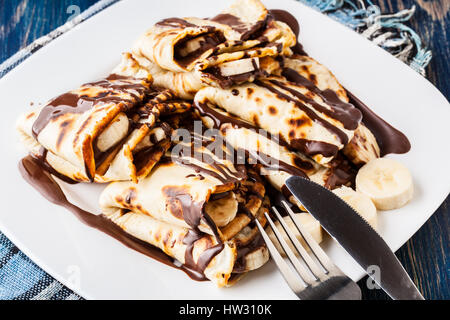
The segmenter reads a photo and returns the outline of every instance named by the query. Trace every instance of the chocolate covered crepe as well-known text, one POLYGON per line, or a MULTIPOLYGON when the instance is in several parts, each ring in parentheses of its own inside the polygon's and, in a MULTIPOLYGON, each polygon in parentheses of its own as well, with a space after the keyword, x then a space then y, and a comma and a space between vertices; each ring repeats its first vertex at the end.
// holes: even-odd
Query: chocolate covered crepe
POLYGON ((232 160, 233 150, 211 136, 202 135, 197 132, 185 131, 182 137, 153 169, 149 175, 137 184, 132 182, 113 182, 105 189, 100 198, 100 205, 104 214, 132 235, 157 247, 187 266, 202 273, 220 286, 227 285, 233 273, 242 273, 259 267, 267 261, 268 255, 262 242, 256 244, 259 234, 248 225, 256 218, 264 219, 262 212, 267 209, 264 205, 265 188, 255 173, 247 171, 243 165, 234 165, 232 160), (216 150, 223 150, 223 156, 218 156, 216 150), (253 247, 249 249, 250 241, 253 247), (243 250, 246 254, 238 253, 243 250))
POLYGON ((296 37, 288 25, 275 19, 259 0, 241 0, 233 3, 229 8, 213 18, 206 19, 192 18, 171 18, 160 21, 151 28, 137 41, 127 59, 136 63, 150 72, 154 78, 156 85, 172 89, 182 97, 192 98, 196 91, 207 85, 226 87, 266 76, 279 68, 279 64, 273 57, 293 54, 290 48, 296 44, 296 37))
POLYGON ((364 163, 379 156, 380 152, 376 139, 369 129, 363 125, 361 111, 348 102, 346 92, 340 85, 330 71, 314 60, 305 56, 295 56, 291 58, 284 58, 282 62, 283 66, 280 76, 273 76, 227 89, 212 87, 203 88, 195 96, 195 106, 205 121, 209 122, 209 126, 219 126, 222 121, 220 114, 226 113, 241 120, 240 125, 264 129, 272 135, 277 137, 290 149, 301 153, 311 158, 321 165, 331 166, 330 162, 336 157, 341 149, 355 163, 359 164, 364 163))
POLYGON ((244 150, 248 158, 247 162, 251 165, 279 191, 287 191, 284 187, 285 181, 292 176, 300 176, 308 178, 325 187, 331 189, 341 185, 350 185, 354 179, 356 171, 355 167, 349 164, 349 161, 344 159, 340 156, 327 167, 321 166, 309 158, 297 152, 289 150, 287 147, 280 144, 278 140, 271 138, 263 131, 259 132, 253 129, 233 126, 230 122, 221 126, 221 132, 230 145, 239 150, 244 150))
POLYGON ((284 185, 286 179, 293 175, 306 177, 330 189, 343 185, 351 186, 354 181, 358 165, 379 157, 379 148, 373 133, 363 125, 361 113, 356 108, 349 104, 347 94, 330 71, 310 57, 296 55, 282 60, 282 76, 259 81, 255 84, 249 83, 227 89, 208 87, 199 91, 195 98, 194 107, 207 127, 218 128, 227 141, 236 149, 245 151, 248 162, 254 166, 262 176, 267 179, 276 190, 283 192, 288 199, 295 203, 284 185), (325 158, 328 145, 334 151, 325 158), (342 142, 338 141, 339 137, 335 132, 341 132, 342 142), (331 140, 323 141, 326 135, 331 140), (303 138, 295 139, 295 134, 303 138), (310 137, 311 141, 306 141, 305 137, 310 137))
POLYGON ((40 159, 46 167, 61 178, 81 182, 104 182, 122 180, 137 180, 147 174, 156 161, 170 147, 170 134, 161 123, 157 123, 159 109, 169 108, 168 112, 174 113, 188 109, 191 105, 184 102, 180 104, 171 96, 157 105, 150 101, 148 105, 154 107, 155 112, 143 118, 131 119, 134 112, 153 96, 159 99, 160 92, 151 88, 151 76, 141 79, 113 74, 107 78, 96 82, 86 84, 75 90, 66 93, 52 100, 47 104, 21 116, 17 124, 18 130, 25 144, 32 154, 40 159), (135 158, 136 154, 144 148, 148 149, 153 146, 154 157, 135 158))
MULTIPOLYGON (((349 103, 349 98, 346 91, 339 83, 335 76, 324 66, 312 58, 307 56, 296 55, 289 58, 283 58, 283 74, 288 80, 299 83, 303 83, 317 91, 324 92, 332 97, 336 95, 339 99, 345 103, 349 103), (313 84, 317 89, 312 86, 313 84)), ((343 153, 354 163, 358 165, 366 163, 376 158, 380 157, 381 152, 380 147, 372 131, 366 127, 363 119, 354 132, 353 137, 343 149, 343 153)))
POLYGON ((300 83, 292 82, 280 77, 271 77, 254 83, 249 83, 228 89, 209 87, 201 89, 195 97, 195 103, 199 109, 212 108, 220 108, 255 126, 266 130, 273 135, 277 135, 293 149, 303 153, 321 164, 328 164, 337 154, 353 138, 354 132, 358 127, 362 117, 358 109, 335 98, 335 96, 326 95, 321 91, 314 92, 311 88, 300 83))

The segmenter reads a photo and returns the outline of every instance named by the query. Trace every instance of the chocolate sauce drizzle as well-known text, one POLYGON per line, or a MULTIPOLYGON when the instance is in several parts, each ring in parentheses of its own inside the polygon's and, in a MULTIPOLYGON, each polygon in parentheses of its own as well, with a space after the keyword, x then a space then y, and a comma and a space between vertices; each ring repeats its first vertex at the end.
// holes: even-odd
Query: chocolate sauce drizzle
MULTIPOLYGON (((348 143, 348 137, 344 132, 316 114, 298 99, 292 97, 282 92, 269 82, 259 81, 255 81, 258 85, 267 89, 273 93, 279 98, 293 103, 307 115, 312 120, 318 123, 325 128, 332 134, 336 136, 340 142, 344 145, 348 143)), ((337 146, 329 143, 319 141, 315 141, 298 138, 291 139, 290 146, 295 149, 309 156, 313 156, 320 153, 326 157, 332 157, 336 155, 339 149, 337 146)), ((280 89, 289 89, 280 83, 280 89)))
POLYGON ((223 183, 223 184, 236 183, 246 178, 246 172, 245 167, 239 166, 234 166, 236 170, 235 172, 231 171, 229 167, 222 163, 220 160, 232 160, 234 164, 238 163, 237 159, 231 158, 236 156, 237 153, 221 139, 221 138, 218 132, 216 136, 220 138, 218 142, 223 152, 222 159, 216 160, 209 153, 202 151, 205 149, 214 152, 214 148, 217 146, 215 137, 199 136, 190 130, 191 143, 178 150, 178 154, 171 153, 170 160, 180 165, 191 167, 198 173, 203 173, 217 179, 223 183), (205 164, 205 166, 198 165, 192 162, 191 159, 195 159, 205 164))
POLYGON ((183 27, 181 28, 190 27, 197 27, 196 25, 192 24, 187 21, 183 19, 174 17, 175 18, 170 18, 164 19, 156 23, 156 26, 169 27, 176 28, 183 27))
POLYGON ((111 103, 115 103, 120 104, 120 109, 127 109, 133 104, 132 100, 127 99, 117 96, 117 93, 126 93, 136 100, 139 98, 134 91, 142 95, 149 89, 142 84, 126 81, 126 77, 115 75, 111 75, 106 79, 96 82, 83 85, 83 87, 100 87, 108 90, 104 92, 100 92, 97 96, 90 97, 86 95, 81 95, 70 92, 65 93, 50 101, 41 111, 32 128, 32 132, 35 139, 37 139, 40 133, 47 125, 51 121, 68 113, 83 113, 93 108, 95 105, 111 103))
POLYGON ((212 21, 220 23, 229 26, 236 31, 241 34, 240 40, 243 41, 248 40, 252 38, 255 38, 255 34, 257 34, 259 30, 263 29, 266 25, 270 18, 270 14, 263 20, 258 21, 251 25, 245 23, 235 16, 227 13, 224 14, 220 14, 210 19, 212 21))
POLYGON ((249 159, 254 159, 258 165, 260 165, 267 170, 272 171, 282 171, 292 175, 304 177, 304 178, 308 179, 308 176, 302 170, 298 168, 288 164, 278 159, 276 159, 268 155, 261 152, 252 152, 246 151, 249 159))
MULTIPOLYGON (((250 154, 248 150, 238 150, 236 154, 240 154, 245 153, 247 159, 254 158, 258 164, 263 166, 266 170, 278 170, 286 172, 290 174, 302 176, 307 178, 307 175, 301 169, 309 170, 312 168, 299 158, 294 159, 299 166, 299 168, 295 167, 261 152, 257 153, 252 153, 250 154)), ((194 107, 201 116, 211 118, 214 122, 214 128, 221 128, 222 125, 228 123, 238 128, 244 128, 257 131, 262 129, 256 126, 232 116, 220 113, 207 105, 207 103, 202 103, 196 102, 194 107)), ((280 145, 288 148, 288 144, 280 138, 274 136, 269 133, 264 131, 265 134, 280 145)), ((310 143, 308 146, 313 150, 310 143)))
MULTIPOLYGON (((132 82, 133 78, 122 76, 115 74, 113 74, 104 79, 94 82, 88 83, 83 85, 83 87, 98 87, 130 95, 137 100, 141 99, 148 91, 148 87, 144 86, 143 84, 139 83, 132 82), (132 92, 135 91, 136 93, 132 92)), ((122 101, 130 101, 125 99, 124 99, 122 97, 122 101)))
POLYGON ((276 9, 271 9, 273 10, 269 10, 270 15, 276 20, 279 21, 286 23, 291 29, 296 36, 297 41, 295 46, 291 48, 295 54, 298 54, 307 56, 307 54, 304 50, 302 45, 300 44, 299 39, 300 28, 299 24, 297 20, 293 15, 288 12, 284 10, 276 9))
MULTIPOLYGON (((407 153, 411 147, 409 140, 403 133, 396 129, 376 114, 366 105, 354 95, 350 91, 346 90, 350 103, 346 103, 341 101, 335 92, 329 89, 322 91, 318 88, 309 80, 304 77, 294 70, 289 68, 284 68, 282 74, 287 80, 304 86, 320 96, 334 107, 340 114, 336 119, 345 125, 347 124, 346 128, 352 130, 356 129, 355 124, 361 121, 368 127, 375 136, 379 145, 382 156, 392 153, 399 154, 407 153), (355 110, 359 111, 359 115, 353 111, 355 110)), ((333 115, 328 115, 332 117, 333 115)))
POLYGON ((217 67, 211 67, 204 70, 201 77, 209 78, 213 79, 222 88, 226 89, 231 87, 234 85, 241 84, 256 78, 265 76, 267 74, 259 68, 253 60, 252 61, 254 66, 254 70, 249 72, 228 76, 223 76, 219 68, 217 67))
POLYGON ((362 113, 350 103, 346 103, 341 100, 334 91, 328 89, 323 91, 318 88, 314 83, 302 76, 294 70, 289 68, 284 68, 282 74, 287 80, 296 84, 304 87, 322 98, 322 99, 331 109, 325 107, 318 103, 313 99, 302 94, 298 91, 288 87, 280 81, 272 80, 270 82, 284 89, 302 101, 306 102, 315 108, 317 111, 337 120, 343 124, 344 128, 351 130, 355 130, 358 126, 362 119, 362 113))
POLYGON ((219 112, 210 107, 209 107, 207 103, 201 103, 196 101, 194 105, 195 108, 201 117, 205 117, 206 116, 210 118, 214 121, 214 129, 220 129, 222 124, 229 123, 233 124, 234 126, 239 127, 250 129, 258 129, 257 127, 251 124, 236 117, 230 115, 226 115, 219 112))

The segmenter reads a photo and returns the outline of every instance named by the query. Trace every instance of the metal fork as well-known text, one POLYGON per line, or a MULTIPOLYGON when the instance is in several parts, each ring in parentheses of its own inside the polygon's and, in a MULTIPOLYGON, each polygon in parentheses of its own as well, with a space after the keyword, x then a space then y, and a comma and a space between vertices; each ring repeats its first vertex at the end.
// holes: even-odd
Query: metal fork
POLYGON ((310 256, 290 229, 276 208, 272 207, 273 212, 283 228, 304 263, 302 264, 289 247, 267 212, 265 214, 267 220, 281 246, 285 252, 288 259, 298 274, 296 275, 292 270, 289 265, 280 254, 257 219, 255 221, 272 257, 287 283, 297 296, 303 300, 361 300, 361 291, 357 284, 348 277, 338 268, 334 264, 307 231, 294 218, 294 213, 285 201, 282 201, 283 205, 298 231, 311 251, 312 255, 316 258, 317 262, 310 256))

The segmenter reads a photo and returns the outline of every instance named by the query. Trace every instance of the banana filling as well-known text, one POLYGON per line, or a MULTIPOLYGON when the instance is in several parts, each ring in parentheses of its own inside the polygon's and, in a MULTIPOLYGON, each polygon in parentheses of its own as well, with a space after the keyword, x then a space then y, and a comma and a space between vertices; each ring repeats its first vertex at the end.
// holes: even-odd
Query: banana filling
POLYGON ((103 131, 99 136, 98 135, 96 146, 99 152, 105 152, 115 146, 127 136, 129 131, 129 121, 127 117, 124 113, 120 113, 103 131))
POLYGON ((96 167, 96 172, 103 174, 105 173, 114 157, 119 150, 120 146, 125 140, 130 132, 130 122, 125 113, 119 113, 107 127, 101 132, 94 142, 94 156, 96 167))
POLYGON ((226 62, 216 66, 205 69, 204 76, 212 79, 216 81, 221 88, 228 88, 235 84, 239 84, 256 79, 259 76, 264 73, 260 68, 260 59, 256 57, 257 58, 248 58, 226 62))
POLYGON ((144 169, 148 166, 153 164, 157 162, 160 157, 164 154, 169 144, 168 140, 170 137, 167 131, 166 131, 161 127, 156 127, 152 129, 142 141, 138 143, 132 152, 133 156, 133 163, 139 176, 139 172, 144 169))
POLYGON ((208 33, 210 34, 205 34, 192 38, 187 38, 182 40, 175 45, 175 59, 179 61, 181 65, 186 65, 195 60, 207 51, 215 47, 220 44, 224 40, 223 36, 219 33, 208 33))
POLYGON ((225 194, 213 195, 210 197, 213 199, 206 203, 204 209, 207 214, 211 217, 215 224, 219 227, 223 227, 229 224, 236 216, 238 209, 238 202, 236 198, 236 194, 233 192, 226 192, 225 194), (216 196, 215 200, 214 196, 216 196))
POLYGON ((259 58, 249 58, 247 59, 237 60, 224 63, 219 66, 221 76, 227 77, 251 72, 259 69, 259 58))

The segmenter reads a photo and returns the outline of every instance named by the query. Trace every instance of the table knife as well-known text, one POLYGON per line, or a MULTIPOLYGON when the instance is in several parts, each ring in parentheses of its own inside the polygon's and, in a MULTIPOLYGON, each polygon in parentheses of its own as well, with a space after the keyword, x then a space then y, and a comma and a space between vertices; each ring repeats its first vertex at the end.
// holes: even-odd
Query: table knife
POLYGON ((370 274, 371 278, 394 300, 420 300, 424 299, 395 255, 386 243, 376 231, 351 207, 344 201, 332 192, 316 183, 301 177, 293 176, 286 181, 286 186, 292 194, 336 241, 341 245, 366 272, 372 266, 378 267, 380 271, 378 276, 374 277, 370 274))

